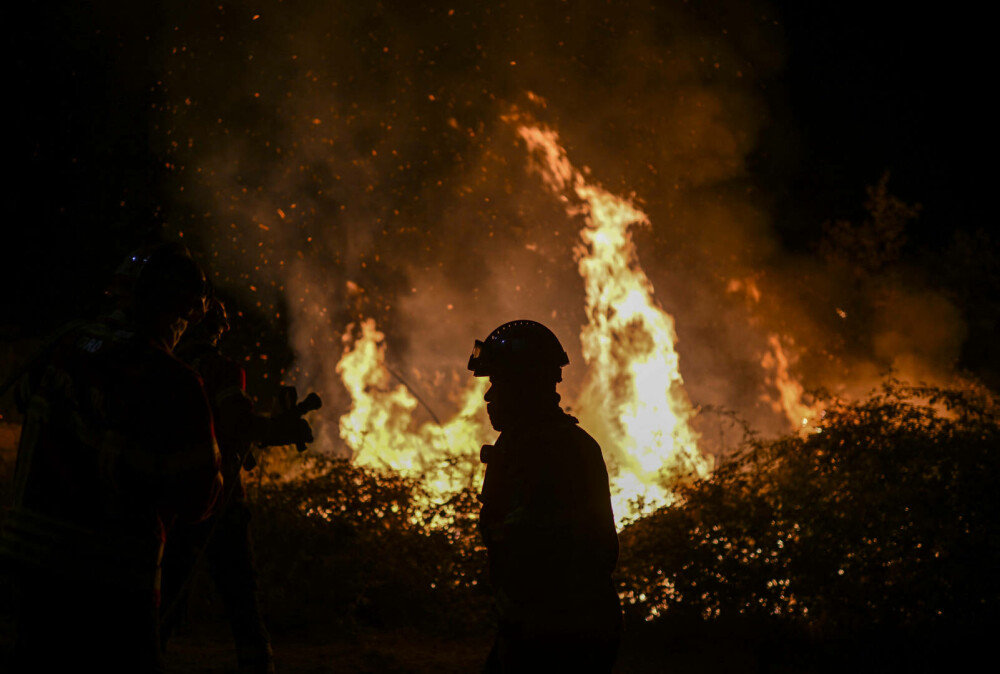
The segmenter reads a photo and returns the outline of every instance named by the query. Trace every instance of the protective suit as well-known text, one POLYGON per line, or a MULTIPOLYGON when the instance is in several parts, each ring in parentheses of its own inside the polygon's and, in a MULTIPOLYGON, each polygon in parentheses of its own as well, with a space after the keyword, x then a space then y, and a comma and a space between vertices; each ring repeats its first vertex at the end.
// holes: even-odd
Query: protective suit
POLYGON ((15 671, 74 671, 88 666, 103 672, 158 672, 158 615, 160 564, 167 529, 176 521, 195 521, 207 515, 221 492, 220 457, 214 436, 211 411, 197 374, 174 357, 170 351, 194 312, 188 304, 198 302, 200 271, 184 253, 160 250, 147 285, 156 290, 171 285, 146 312, 144 321, 125 320, 120 313, 103 320, 78 323, 63 330, 22 380, 19 398, 25 415, 15 473, 15 500, 0 541, 0 557, 19 590, 15 671))
POLYGON ((621 608, 611 577, 618 559, 618 542, 610 500, 607 472, 599 444, 580 428, 576 419, 562 411, 555 388, 560 368, 568 361, 555 336, 542 325, 529 321, 519 321, 499 327, 485 342, 478 342, 469 366, 478 376, 490 376, 492 386, 485 396, 492 423, 501 433, 495 445, 483 447, 482 458, 487 467, 481 495, 480 527, 488 552, 491 584, 495 593, 499 623, 498 636, 486 666, 486 672, 609 672, 616 656, 621 627, 621 608))

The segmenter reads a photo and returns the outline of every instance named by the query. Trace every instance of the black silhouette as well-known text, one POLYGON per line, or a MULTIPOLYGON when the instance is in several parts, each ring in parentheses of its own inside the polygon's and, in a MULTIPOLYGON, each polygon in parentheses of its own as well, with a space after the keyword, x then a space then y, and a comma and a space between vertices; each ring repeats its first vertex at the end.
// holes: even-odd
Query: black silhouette
POLYGON ((219 341, 230 326, 224 304, 216 297, 212 297, 204 320, 186 336, 177 350, 177 355, 200 373, 211 403, 222 461, 226 492, 223 504, 210 519, 196 524, 178 527, 171 535, 164 554, 163 573, 164 590, 162 643, 164 647, 182 615, 190 590, 190 581, 200 555, 207 559, 211 578, 222 599, 235 641, 240 672, 247 674, 265 674, 274 672, 273 655, 269 636, 262 618, 249 522, 250 517, 240 473, 256 466, 253 446, 297 444, 301 452, 313 438, 310 426, 301 415, 320 406, 319 396, 312 394, 298 406, 293 399, 284 413, 272 418, 257 414, 246 392, 245 373, 239 363, 220 352, 219 341))
POLYGON ((19 398, 25 417, 17 458, 14 501, 1 542, 5 567, 15 575, 18 596, 15 668, 19 671, 77 671, 86 662, 100 672, 160 672, 158 637, 159 562, 167 529, 174 520, 197 520, 209 511, 221 490, 219 455, 213 434, 211 412, 197 376, 171 354, 187 325, 204 315, 206 284, 202 271, 184 248, 166 244, 134 252, 119 269, 112 292, 119 307, 105 319, 75 323, 61 330, 29 368, 21 383, 19 398))
POLYGON ((560 406, 556 386, 569 359, 553 333, 537 322, 522 320, 503 324, 481 342, 477 340, 469 365, 475 376, 490 376, 491 386, 485 397, 492 426, 501 433, 495 445, 482 447, 482 461, 488 465, 482 491, 480 528, 489 553, 489 570, 499 616, 499 630, 484 672, 610 672, 617 653, 622 621, 621 607, 611 579, 618 555, 618 543, 610 501, 607 472, 599 445, 560 406))

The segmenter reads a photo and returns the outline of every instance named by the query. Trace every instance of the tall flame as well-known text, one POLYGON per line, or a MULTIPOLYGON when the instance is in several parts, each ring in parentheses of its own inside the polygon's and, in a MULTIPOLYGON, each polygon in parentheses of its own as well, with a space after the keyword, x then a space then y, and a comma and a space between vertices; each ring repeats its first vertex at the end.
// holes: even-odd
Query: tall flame
POLYGON ((609 466, 615 511, 619 524, 673 500, 670 486, 679 480, 708 476, 712 463, 698 450, 698 436, 691 424, 694 412, 684 390, 675 344, 677 340, 672 317, 655 303, 653 285, 640 266, 629 227, 649 224, 648 217, 631 203, 587 181, 569 160, 554 130, 532 125, 522 125, 516 130, 532 154, 534 165, 553 194, 566 198, 568 216, 583 215, 584 222, 576 252, 579 272, 584 281, 588 323, 582 329, 580 339, 588 371, 576 408, 583 424, 601 443, 609 466))
MULTIPOLYGON (((619 525, 674 500, 672 486, 685 479, 707 477, 712 463, 698 450, 698 436, 691 425, 694 412, 682 385, 673 318, 655 303, 653 285, 640 267, 629 229, 634 225, 648 225, 648 217, 633 204, 591 183, 571 164, 554 131, 539 126, 519 125, 516 131, 526 143, 536 169, 551 192, 565 201, 568 217, 582 216, 584 224, 575 253, 584 285, 587 322, 580 334, 583 357, 588 369, 578 400, 573 407, 585 428, 602 444, 609 469, 613 504, 619 525)), ((419 401, 402 382, 391 387, 391 374, 385 365, 385 340, 371 319, 349 328, 344 337, 345 347, 337 369, 352 399, 351 410, 340 419, 340 434, 359 464, 390 468, 422 480, 431 498, 441 499, 482 479, 476 453, 480 445, 494 438, 481 412, 486 380, 472 380, 463 393, 459 412, 448 422, 416 425, 413 417, 419 401)))

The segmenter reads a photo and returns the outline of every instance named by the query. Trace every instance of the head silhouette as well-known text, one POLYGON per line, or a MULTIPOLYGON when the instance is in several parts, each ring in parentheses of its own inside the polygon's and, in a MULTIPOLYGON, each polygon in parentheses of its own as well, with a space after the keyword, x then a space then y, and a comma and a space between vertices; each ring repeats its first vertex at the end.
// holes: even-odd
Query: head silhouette
POLYGON ((492 426, 500 432, 522 423, 527 423, 558 408, 559 397, 555 386, 561 379, 561 368, 568 363, 568 358, 557 337, 541 323, 529 320, 515 320, 499 326, 484 341, 477 340, 468 366, 475 376, 489 376, 491 385, 485 396, 492 426))

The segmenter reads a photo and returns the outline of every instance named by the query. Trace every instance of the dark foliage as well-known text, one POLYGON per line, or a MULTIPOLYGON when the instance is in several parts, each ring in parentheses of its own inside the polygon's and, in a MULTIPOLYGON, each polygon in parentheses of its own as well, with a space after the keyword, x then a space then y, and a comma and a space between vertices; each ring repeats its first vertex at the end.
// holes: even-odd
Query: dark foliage
MULTIPOLYGON (((817 648, 848 652, 835 644, 888 643, 902 635, 951 635, 991 623, 1000 603, 1000 584, 994 570, 1000 555, 1000 507, 990 491, 1000 474, 1000 421, 995 404, 982 394, 886 384, 882 392, 862 402, 830 404, 818 433, 769 441, 750 438, 742 451, 718 467, 710 479, 682 487, 679 502, 631 524, 622 533, 618 577, 634 639, 650 633, 661 646, 666 638, 738 639, 756 653, 773 648, 792 658, 796 648, 815 655, 817 648)), ((476 524, 478 505, 470 490, 435 511, 420 507, 426 497, 416 481, 319 457, 302 477, 289 481, 264 480, 250 488, 261 580, 270 625, 277 633, 328 633, 333 630, 417 628, 443 634, 482 632, 490 627, 490 602, 476 524)))
POLYGON ((449 634, 481 630, 489 624, 490 601, 484 583, 485 553, 480 549, 476 521, 479 506, 472 491, 462 492, 446 504, 432 508, 417 506, 429 502, 417 481, 335 460, 314 458, 306 475, 291 482, 263 484, 253 490, 254 531, 264 601, 273 630, 301 633, 315 627, 322 631, 334 626, 347 629, 416 627, 449 634))
POLYGON ((989 623, 1000 606, 1000 585, 995 572, 1000 553, 1000 502, 991 491, 1000 474, 1000 422, 995 404, 973 393, 914 388, 889 382, 881 393, 859 403, 831 405, 818 433, 766 442, 751 439, 744 450, 716 470, 709 480, 684 488, 681 501, 633 524, 622 532, 621 587, 631 619, 638 621, 662 615, 725 622, 753 620, 796 627, 826 639, 872 629, 917 632, 930 629, 950 631, 989 623))

